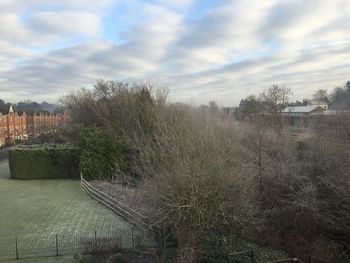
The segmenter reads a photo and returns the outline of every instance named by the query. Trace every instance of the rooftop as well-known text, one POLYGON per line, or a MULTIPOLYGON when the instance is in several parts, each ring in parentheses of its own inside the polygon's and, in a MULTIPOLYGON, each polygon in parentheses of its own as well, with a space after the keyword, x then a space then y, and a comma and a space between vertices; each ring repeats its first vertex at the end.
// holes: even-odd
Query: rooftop
POLYGON ((320 107, 318 106, 313 105, 310 105, 306 106, 291 106, 287 107, 282 110, 282 113, 309 113, 318 108, 320 107))

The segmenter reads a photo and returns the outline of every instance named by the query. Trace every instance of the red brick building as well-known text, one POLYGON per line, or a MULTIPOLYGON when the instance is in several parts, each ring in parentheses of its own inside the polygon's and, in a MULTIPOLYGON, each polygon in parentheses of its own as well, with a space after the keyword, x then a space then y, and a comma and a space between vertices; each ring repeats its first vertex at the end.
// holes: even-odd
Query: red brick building
POLYGON ((0 113, 0 146, 4 146, 8 145, 16 140, 25 140, 31 137, 35 137, 41 134, 49 133, 66 127, 68 115, 65 111, 63 114, 48 114, 44 113, 36 114, 33 116, 29 116, 24 112, 20 115, 10 106, 9 112, 6 116, 0 113))

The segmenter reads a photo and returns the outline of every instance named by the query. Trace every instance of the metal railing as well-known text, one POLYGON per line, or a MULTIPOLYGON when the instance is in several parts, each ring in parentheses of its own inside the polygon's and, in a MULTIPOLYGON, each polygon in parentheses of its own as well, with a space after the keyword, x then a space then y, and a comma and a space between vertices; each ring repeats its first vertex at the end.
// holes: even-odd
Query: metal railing
POLYGON ((118 245, 119 248, 150 247, 155 247, 155 242, 149 235, 150 228, 144 216, 136 211, 94 187, 81 176, 81 188, 88 193, 88 195, 114 212, 124 219, 132 225, 138 227, 135 229, 132 227, 111 229, 100 231, 94 231, 81 233, 45 234, 38 234, 9 238, 0 238, 0 259, 30 258, 56 256, 74 255, 86 251, 87 247, 93 244, 106 247, 110 244, 118 245))
MULTIPOLYGON (((147 236, 147 232, 149 233, 153 231, 156 232, 155 227, 147 223, 146 217, 138 212, 105 193, 93 186, 83 178, 81 174, 81 186, 91 197, 99 202, 113 211, 124 219, 131 224, 136 226, 140 230, 144 233, 144 236, 147 236)), ((254 251, 245 251, 230 253, 229 257, 235 262, 259 263, 254 252, 254 251)), ((307 257, 293 258, 287 258, 273 261, 269 261, 265 263, 330 263, 325 261, 306 256, 307 257)))
POLYGON ((131 224, 134 225, 140 229, 146 231, 150 229, 150 227, 146 219, 146 217, 124 204, 112 197, 93 186, 83 178, 81 173, 81 185, 82 189, 88 193, 88 195, 117 214, 131 224))
POLYGON ((36 234, 25 236, 10 238, 0 238, 0 259, 36 258, 40 257, 61 256, 74 255, 79 253, 83 253, 95 248, 105 248, 116 249, 140 247, 152 247, 153 243, 148 239, 143 236, 140 232, 136 231, 132 228, 122 228, 120 229, 112 229, 101 231, 95 231, 79 233, 74 233, 50 234, 46 235, 42 234, 36 234))

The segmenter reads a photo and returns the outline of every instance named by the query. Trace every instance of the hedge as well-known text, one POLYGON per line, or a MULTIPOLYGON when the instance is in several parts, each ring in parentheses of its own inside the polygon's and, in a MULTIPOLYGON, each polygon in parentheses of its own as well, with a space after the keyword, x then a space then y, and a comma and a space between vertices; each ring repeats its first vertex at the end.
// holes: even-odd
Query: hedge
POLYGON ((126 153, 126 147, 120 144, 116 136, 101 128, 95 126, 91 126, 83 129, 81 133, 80 144, 81 151, 80 160, 80 170, 83 174, 85 179, 92 180, 109 180, 116 179, 117 174, 122 174, 122 172, 126 170, 127 165, 125 153, 126 153))
POLYGON ((79 178, 79 148, 71 145, 32 145, 30 146, 20 146, 10 149, 9 154, 9 165, 11 178, 16 179, 56 179, 79 178))

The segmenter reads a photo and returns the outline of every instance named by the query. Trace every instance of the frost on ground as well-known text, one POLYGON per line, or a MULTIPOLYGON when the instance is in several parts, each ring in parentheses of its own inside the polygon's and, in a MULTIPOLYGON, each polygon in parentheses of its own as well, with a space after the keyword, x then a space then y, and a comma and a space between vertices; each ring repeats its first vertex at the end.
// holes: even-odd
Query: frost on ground
POLYGON ((77 237, 82 238, 87 236, 94 237, 96 231, 97 235, 104 233, 121 233, 127 240, 131 231, 130 225, 102 206, 90 198, 80 187, 80 181, 64 180, 13 180, 9 179, 9 170, 7 161, 1 161, 0 166, 0 246, 7 246, 12 251, 13 240, 17 237, 20 246, 22 240, 31 240, 32 245, 29 245, 27 241, 25 246, 20 249, 30 249, 30 246, 36 247, 40 247, 39 243, 44 243, 55 247, 55 236, 58 235, 59 239, 59 245, 64 246, 65 240, 72 241, 72 237, 77 237))

